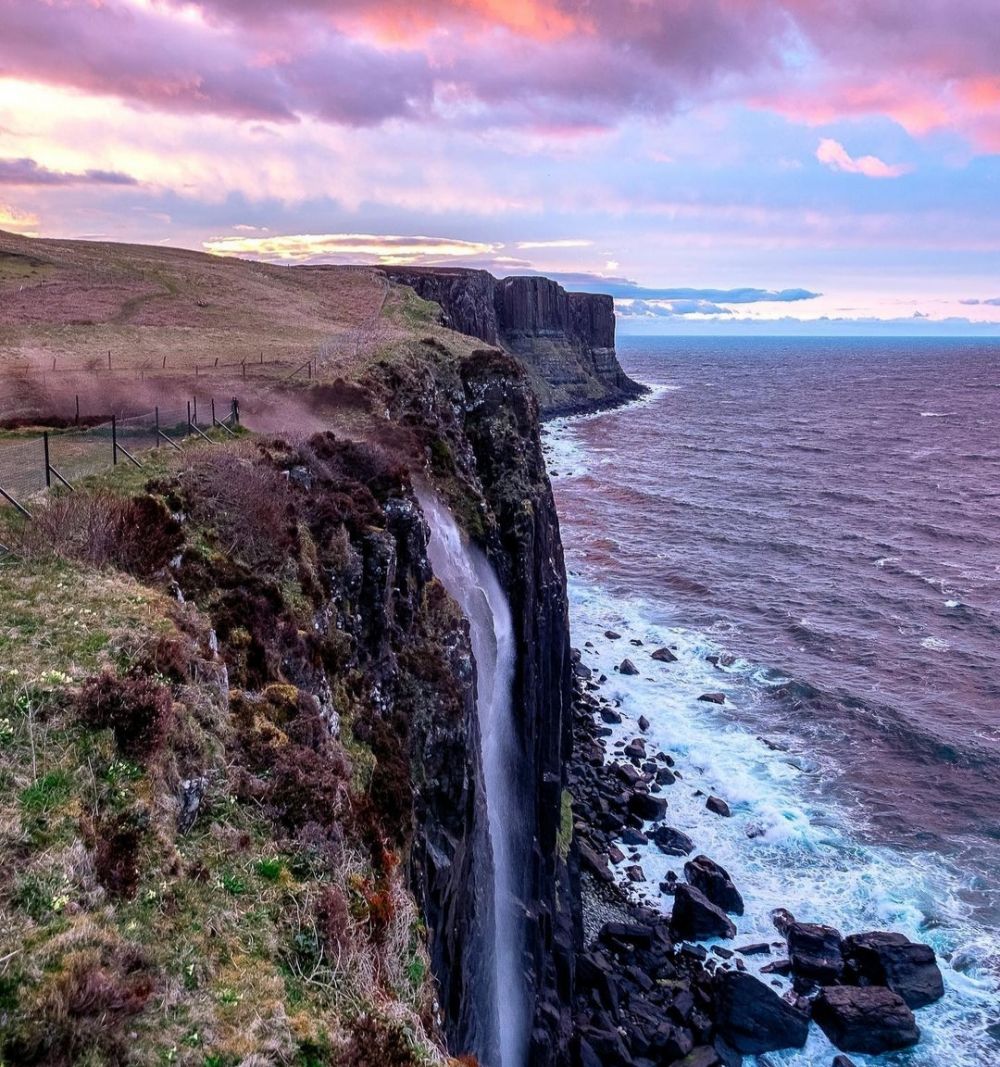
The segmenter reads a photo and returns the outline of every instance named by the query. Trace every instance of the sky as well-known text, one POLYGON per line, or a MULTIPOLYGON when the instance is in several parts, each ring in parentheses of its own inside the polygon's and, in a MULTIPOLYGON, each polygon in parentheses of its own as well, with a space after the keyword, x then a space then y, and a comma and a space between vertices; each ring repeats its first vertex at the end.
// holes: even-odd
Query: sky
POLYGON ((614 294, 622 332, 979 334, 1000 337, 1000 16, 993 0, 377 0, 0 0, 0 229, 38 235, 168 244, 282 262, 443 263, 487 268, 497 274, 546 273, 575 289, 614 294))

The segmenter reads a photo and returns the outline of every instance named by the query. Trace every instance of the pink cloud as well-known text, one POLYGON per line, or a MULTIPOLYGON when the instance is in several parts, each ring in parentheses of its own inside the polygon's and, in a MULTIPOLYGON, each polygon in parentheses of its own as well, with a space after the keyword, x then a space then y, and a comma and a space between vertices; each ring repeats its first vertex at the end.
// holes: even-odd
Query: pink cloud
POLYGON ((1000 148, 1000 25, 993 0, 842 0, 537 0, 282 0, 164 0, 140 4, 123 0, 0 0, 0 73, 110 96, 147 108, 279 123, 309 118, 346 126, 376 125, 393 119, 567 132, 608 129, 627 116, 660 116, 682 105, 717 99, 754 101, 806 121, 825 122, 849 115, 888 115, 917 134, 951 125, 988 150, 1000 148))
POLYGON ((907 165, 891 165, 872 155, 852 157, 840 142, 829 138, 823 138, 816 151, 816 158, 822 163, 835 170, 876 179, 885 179, 899 177, 911 170, 907 165))

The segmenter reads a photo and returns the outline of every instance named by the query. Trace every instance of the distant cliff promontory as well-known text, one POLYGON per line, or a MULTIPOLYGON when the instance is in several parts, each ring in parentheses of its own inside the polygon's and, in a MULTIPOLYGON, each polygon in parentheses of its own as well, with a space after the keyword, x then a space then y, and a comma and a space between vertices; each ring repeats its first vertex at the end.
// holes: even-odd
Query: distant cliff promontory
POLYGON ((502 347, 521 360, 526 367, 545 415, 569 414, 610 406, 643 394, 644 388, 629 378, 619 364, 615 350, 615 312, 611 296, 568 292, 557 283, 544 277, 524 276, 496 279, 486 271, 457 268, 428 268, 398 267, 384 270, 391 281, 412 287, 420 297, 441 305, 444 326, 502 347))

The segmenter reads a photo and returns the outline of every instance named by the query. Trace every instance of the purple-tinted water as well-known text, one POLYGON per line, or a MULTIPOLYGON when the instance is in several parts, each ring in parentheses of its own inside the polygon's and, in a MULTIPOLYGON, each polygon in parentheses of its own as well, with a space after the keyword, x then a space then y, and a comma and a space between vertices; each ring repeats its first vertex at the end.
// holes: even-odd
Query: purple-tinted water
MULTIPOLYGON (((550 458, 573 586, 575 642, 592 641, 593 664, 607 671, 622 649, 602 647, 602 613, 650 638, 675 633, 688 659, 631 687, 617 680, 625 708, 675 707, 659 716, 666 740, 698 719, 683 702, 714 683, 730 695, 718 727, 741 729, 788 750, 796 780, 740 778, 749 835, 755 833, 763 801, 752 792, 779 789, 785 818, 799 795, 813 829, 838 821, 824 805, 835 805, 865 857, 823 859, 831 873, 854 861, 872 868, 858 884, 894 877, 891 925, 912 905, 904 926, 918 933, 952 923, 937 945, 963 971, 962 953, 975 942, 984 994, 995 976, 996 958, 988 946, 1000 916, 1000 367, 1000 345, 973 340, 623 339, 618 353, 631 376, 657 388, 652 399, 625 409, 551 427, 550 458), (703 663, 706 649, 737 657, 726 672, 703 663)), ((701 735, 678 741, 682 749, 698 746, 701 763, 739 776, 740 741, 722 753, 701 735)), ((783 868, 791 880, 808 857, 747 855, 747 872, 783 868)), ((823 903, 824 883, 816 881, 814 916, 861 922, 843 901, 823 903)), ((949 1062, 980 1062, 979 1044, 949 1062)), ((942 1033, 952 1032, 960 1017, 941 1016, 942 1033)))

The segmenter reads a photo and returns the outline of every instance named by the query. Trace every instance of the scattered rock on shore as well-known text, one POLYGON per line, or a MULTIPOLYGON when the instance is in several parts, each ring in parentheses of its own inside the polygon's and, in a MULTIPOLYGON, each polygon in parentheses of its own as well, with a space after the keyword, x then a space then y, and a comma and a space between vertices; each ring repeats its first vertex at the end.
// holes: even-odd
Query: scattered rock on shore
POLYGON ((677 657, 669 648, 663 647, 651 652, 651 658, 659 662, 668 663, 676 662, 677 657))
POLYGON ((719 974, 717 986, 718 1010, 717 1025, 726 1042, 740 1054, 755 1055, 787 1048, 802 1048, 807 1041, 809 1020, 807 1015, 785 1001, 769 987, 751 975, 736 970, 719 974))
POLYGON ((731 811, 726 801, 716 796, 710 796, 707 801, 705 807, 710 811, 723 817, 731 817, 731 811))
POLYGON ((684 874, 687 881, 703 893, 706 898, 724 911, 739 915, 744 914, 744 902, 727 871, 720 865, 704 855, 700 855, 684 864, 684 874))
POLYGON ((704 693, 698 697, 699 701, 721 705, 726 702, 726 698, 724 694, 720 692, 710 692, 708 693, 704 693))
POLYGON ((835 986, 822 989, 813 1006, 813 1017, 836 1047, 842 1051, 867 1053, 875 1055, 912 1046, 919 1040, 920 1032, 912 1012, 899 995, 884 987, 865 987, 835 986))
POLYGON ((655 828, 652 832, 652 838, 661 851, 668 855, 675 856, 682 856, 689 855, 695 848, 694 842, 684 833, 676 829, 662 825, 655 828))
POLYGON ((883 985, 902 997, 909 1008, 914 1009, 929 1005, 944 995, 943 979, 933 949, 928 945, 911 942, 902 934, 876 931, 849 936, 844 942, 843 950, 846 963, 845 980, 856 985, 883 985))
POLYGON ((679 883, 676 888, 670 926, 671 933, 674 938, 699 941, 715 937, 732 938, 737 934, 735 926, 725 913, 710 901, 697 889, 692 886, 679 883))
POLYGON ((644 821, 655 821, 663 818, 667 808, 667 800, 644 793, 634 792, 629 798, 628 805, 629 811, 644 821))
POLYGON ((619 666, 619 673, 628 676, 634 676, 640 674, 634 663, 626 657, 619 666))
POLYGON ((844 970, 844 960, 842 952, 843 941, 840 932, 826 925, 792 922, 785 931, 793 972, 796 976, 811 980, 821 985, 830 985, 839 981, 844 970))

